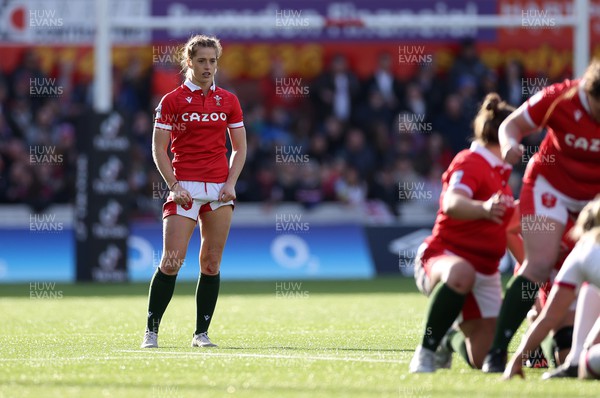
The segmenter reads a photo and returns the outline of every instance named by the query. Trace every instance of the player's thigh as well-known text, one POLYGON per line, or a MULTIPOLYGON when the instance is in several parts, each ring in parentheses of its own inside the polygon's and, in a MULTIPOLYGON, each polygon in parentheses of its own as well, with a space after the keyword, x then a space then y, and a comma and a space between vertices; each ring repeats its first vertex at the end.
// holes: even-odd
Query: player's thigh
POLYGON ((200 261, 201 271, 206 274, 213 275, 217 274, 219 270, 221 258, 229 233, 231 224, 233 209, 231 205, 226 205, 211 211, 203 212, 200 215, 201 246, 200 253, 200 261))
MULTIPOLYGON (((196 221, 190 218, 178 215, 172 215, 167 217, 163 221, 163 250, 161 262, 161 269, 162 269, 168 273, 169 269, 163 269, 164 268, 175 268, 172 266, 174 263, 170 260, 185 260, 188 244, 196 224, 196 221), (171 265, 170 267, 166 265, 171 265)), ((176 272, 178 269, 170 271, 176 272)))
POLYGON ((547 280, 558 258, 563 233, 565 226, 558 221, 549 219, 531 220, 527 220, 523 222, 531 223, 531 230, 522 230, 525 253, 525 260, 523 265, 519 271, 520 274, 533 281, 541 283, 547 280))
POLYGON ((475 282, 475 277, 476 273, 474 268, 468 261, 461 257, 454 255, 444 255, 436 258, 430 269, 431 284, 432 288, 440 281, 459 293, 466 294, 471 290, 475 282))
POLYGON ((496 318, 481 318, 464 321, 459 325, 466 338, 466 343, 467 349, 471 362, 476 368, 480 369, 484 359, 492 344, 494 334, 496 325, 496 318))

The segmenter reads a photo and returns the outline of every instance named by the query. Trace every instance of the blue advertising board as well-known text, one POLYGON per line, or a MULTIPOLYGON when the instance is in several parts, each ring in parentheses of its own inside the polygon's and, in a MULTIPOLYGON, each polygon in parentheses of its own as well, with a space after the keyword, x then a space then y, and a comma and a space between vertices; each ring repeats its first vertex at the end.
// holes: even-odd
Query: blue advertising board
MULTIPOLYGON (((375 275, 363 227, 356 225, 312 226, 303 232, 286 233, 271 227, 232 227, 222 261, 222 278, 231 280, 238 279, 314 279, 369 278, 375 275)), ((33 232, 28 228, 14 229, 0 229, 0 282, 23 282, 46 281, 70 282, 75 280, 75 254, 73 230, 69 228, 53 232, 33 232)), ((129 281, 148 281, 159 263, 162 252, 162 232, 160 223, 132 223, 128 243, 128 263, 129 281)), ((179 274, 179 280, 194 280, 199 276, 198 256, 200 244, 198 228, 191 239, 185 263, 179 274)))

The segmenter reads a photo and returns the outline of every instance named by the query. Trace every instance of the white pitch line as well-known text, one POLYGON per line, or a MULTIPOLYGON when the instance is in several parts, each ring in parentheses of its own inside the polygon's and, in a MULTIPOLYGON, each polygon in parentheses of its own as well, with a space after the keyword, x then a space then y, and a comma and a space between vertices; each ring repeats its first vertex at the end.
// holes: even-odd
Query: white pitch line
POLYGON ((372 363, 399 363, 400 359, 385 359, 363 358, 342 357, 320 356, 298 356, 290 355, 268 354, 233 353, 226 353, 204 352, 199 353, 181 352, 162 351, 136 350, 116 350, 116 352, 133 353, 149 353, 153 355, 164 355, 187 356, 194 357, 198 356, 203 357, 222 357, 247 358, 285 359, 327 361, 361 362, 372 363))
POLYGON ((117 350, 114 352, 131 353, 143 353, 149 355, 129 356, 103 356, 59 357, 37 358, 30 357, 26 358, 0 358, 0 363, 5 362, 33 362, 88 361, 134 360, 147 360, 159 355, 163 358, 174 359, 185 357, 184 359, 190 359, 196 357, 216 357, 239 358, 253 358, 276 359, 327 361, 357 362, 370 363, 393 363, 397 364, 402 362, 398 359, 353 358, 349 357, 313 356, 300 356, 271 354, 215 353, 204 352, 200 353, 177 352, 157 351, 149 352, 149 350, 117 350))

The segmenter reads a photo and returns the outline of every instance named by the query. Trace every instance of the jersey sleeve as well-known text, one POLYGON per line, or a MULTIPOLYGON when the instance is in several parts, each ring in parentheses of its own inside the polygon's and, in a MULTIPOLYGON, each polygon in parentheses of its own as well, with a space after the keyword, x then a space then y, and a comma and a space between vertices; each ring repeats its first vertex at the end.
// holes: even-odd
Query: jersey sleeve
POLYGON ((521 107, 525 108, 524 114, 529 123, 533 127, 542 127, 545 121, 546 115, 553 102, 567 89, 571 86, 570 81, 564 81, 566 82, 553 84, 541 90, 528 99, 521 107))
POLYGON ((155 110, 155 128, 158 128, 172 132, 174 123, 176 123, 177 119, 177 115, 174 111, 174 107, 172 103, 172 98, 168 94, 163 97, 158 105, 155 110))
POLYGON ((478 189, 484 177, 483 169, 480 164, 477 163, 468 157, 463 157, 462 159, 454 161, 446 173, 445 178, 448 182, 448 191, 458 189, 466 191, 471 199, 478 189))
POLYGON ((243 127, 243 116, 241 107, 238 98, 234 95, 232 95, 232 107, 228 115, 228 128, 238 128, 243 127))
POLYGON ((581 246, 577 245, 566 258, 560 270, 555 278, 554 283, 555 284, 575 289, 576 294, 585 280, 585 275, 583 267, 583 263, 581 257, 581 246))

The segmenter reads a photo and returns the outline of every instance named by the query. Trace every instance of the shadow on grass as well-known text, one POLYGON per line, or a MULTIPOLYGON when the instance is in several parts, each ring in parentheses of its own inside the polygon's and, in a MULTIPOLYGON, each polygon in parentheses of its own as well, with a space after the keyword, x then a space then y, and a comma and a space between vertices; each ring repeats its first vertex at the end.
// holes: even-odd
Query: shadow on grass
MULTIPOLYGON (((389 277, 361 280, 288 280, 258 281, 222 281, 221 286, 221 295, 272 295, 275 299, 277 292, 307 292, 308 296, 321 294, 394 293, 418 293, 413 278, 389 277)), ((0 297, 9 297, 35 299, 37 294, 41 299, 39 288, 44 285, 48 295, 60 293, 61 298, 104 296, 147 296, 149 283, 122 283, 118 284, 110 283, 77 283, 71 284, 47 282, 32 279, 31 283, 19 284, 0 284, 0 297)), ((175 295, 195 295, 196 282, 177 282, 175 295)))

